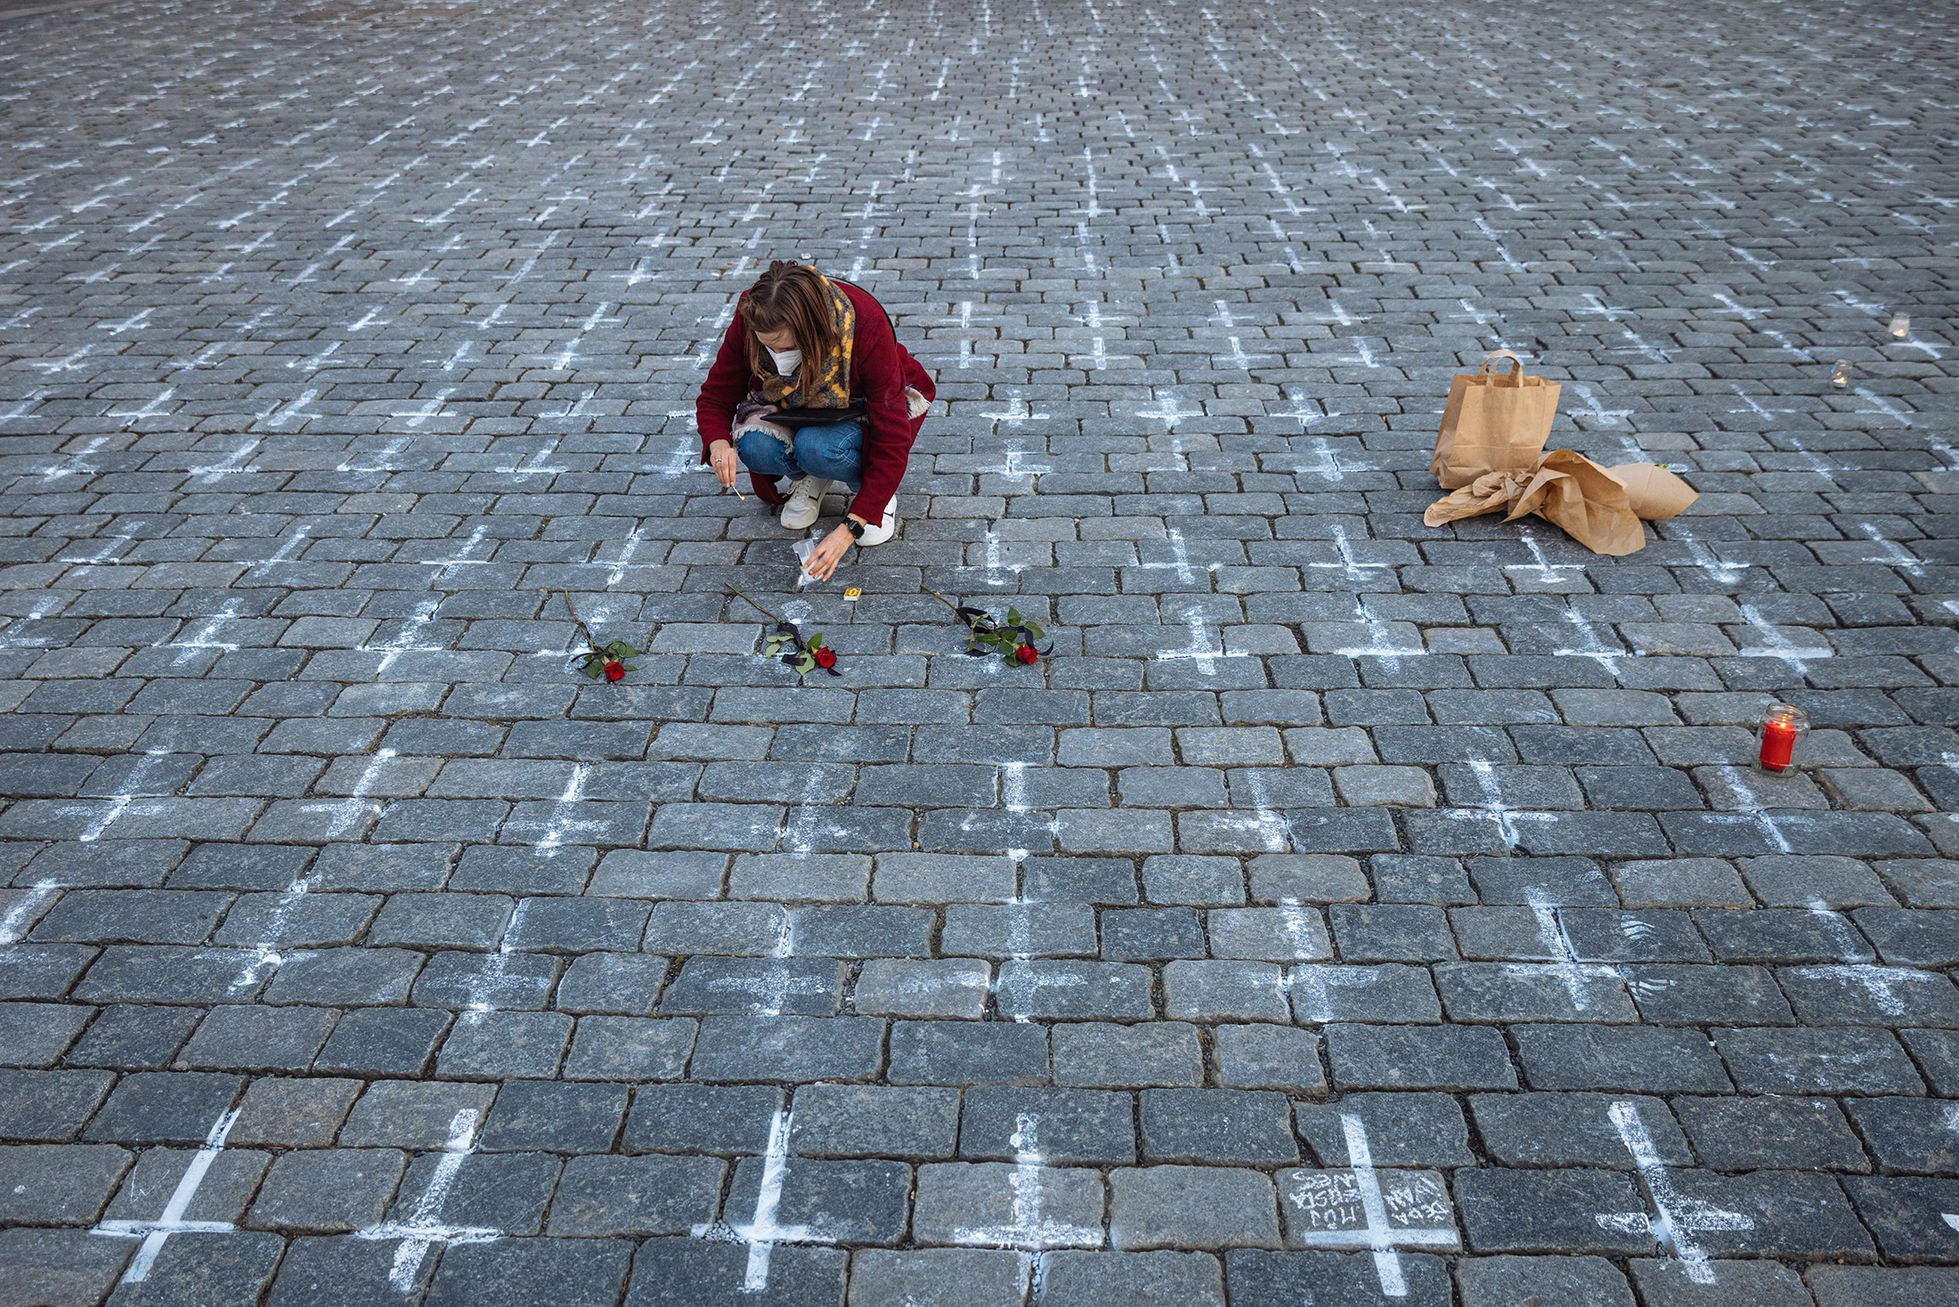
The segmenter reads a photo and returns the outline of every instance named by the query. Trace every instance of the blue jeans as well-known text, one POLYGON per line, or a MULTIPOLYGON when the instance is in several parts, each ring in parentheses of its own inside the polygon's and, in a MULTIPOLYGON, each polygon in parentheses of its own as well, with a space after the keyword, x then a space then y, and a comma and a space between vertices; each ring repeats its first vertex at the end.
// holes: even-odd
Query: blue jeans
POLYGON ((744 467, 765 478, 816 476, 845 483, 854 490, 861 484, 861 423, 853 419, 834 424, 804 427, 794 432, 793 449, 786 449, 777 438, 763 431, 746 431, 738 438, 736 449, 744 467))

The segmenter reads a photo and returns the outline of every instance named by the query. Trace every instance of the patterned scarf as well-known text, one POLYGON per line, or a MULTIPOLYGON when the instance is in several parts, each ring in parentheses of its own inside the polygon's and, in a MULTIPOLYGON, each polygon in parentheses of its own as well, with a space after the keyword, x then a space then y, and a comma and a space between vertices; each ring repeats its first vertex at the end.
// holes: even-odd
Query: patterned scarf
POLYGON ((817 360, 805 357, 795 373, 787 377, 776 373, 771 356, 751 340, 752 369, 760 378, 759 396, 763 402, 778 408, 844 408, 850 404, 849 382, 854 336, 855 307, 840 289, 825 277, 824 284, 830 298, 839 346, 826 358, 817 360))

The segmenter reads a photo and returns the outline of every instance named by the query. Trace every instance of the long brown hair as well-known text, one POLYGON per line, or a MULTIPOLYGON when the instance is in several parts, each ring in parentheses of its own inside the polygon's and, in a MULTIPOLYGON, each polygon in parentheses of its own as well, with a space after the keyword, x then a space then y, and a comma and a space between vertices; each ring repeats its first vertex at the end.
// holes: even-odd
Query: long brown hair
POLYGON ((823 373, 824 362, 840 345, 829 290, 825 280, 813 267, 786 261, 774 261, 740 301, 739 314, 749 333, 750 372, 761 376, 765 370, 765 353, 757 333, 788 330, 805 360, 799 376, 803 379, 823 373))

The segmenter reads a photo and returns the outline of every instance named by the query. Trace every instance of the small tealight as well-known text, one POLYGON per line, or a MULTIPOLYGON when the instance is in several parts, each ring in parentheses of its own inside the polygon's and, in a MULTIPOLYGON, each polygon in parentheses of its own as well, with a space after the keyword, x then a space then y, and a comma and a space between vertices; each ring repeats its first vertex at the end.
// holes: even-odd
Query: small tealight
POLYGON ((1809 728, 1808 718, 1802 709, 1793 705, 1777 703, 1769 706, 1760 722, 1760 741, 1758 764, 1764 771, 1776 774, 1786 773, 1794 767, 1794 755, 1798 740, 1809 728))
POLYGON ((1830 378, 1831 386, 1838 388, 1843 388, 1847 386, 1851 372, 1851 364, 1847 361, 1838 361, 1835 365, 1830 378))
POLYGON ((1903 340, 1909 336, 1911 321, 1909 316, 1905 314, 1897 314, 1892 317, 1889 324, 1889 334, 1895 339, 1903 340))

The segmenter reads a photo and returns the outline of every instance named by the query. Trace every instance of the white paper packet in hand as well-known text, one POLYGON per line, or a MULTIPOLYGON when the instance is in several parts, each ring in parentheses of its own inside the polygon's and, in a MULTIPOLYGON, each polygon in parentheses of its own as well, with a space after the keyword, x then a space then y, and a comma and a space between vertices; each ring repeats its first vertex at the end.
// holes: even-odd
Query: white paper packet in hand
POLYGON ((798 592, 816 580, 806 570, 808 560, 819 544, 819 537, 811 536, 796 543, 794 550, 798 560, 798 574, 796 585, 798 592))

